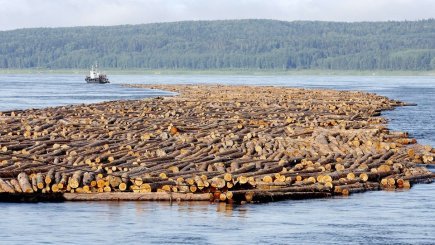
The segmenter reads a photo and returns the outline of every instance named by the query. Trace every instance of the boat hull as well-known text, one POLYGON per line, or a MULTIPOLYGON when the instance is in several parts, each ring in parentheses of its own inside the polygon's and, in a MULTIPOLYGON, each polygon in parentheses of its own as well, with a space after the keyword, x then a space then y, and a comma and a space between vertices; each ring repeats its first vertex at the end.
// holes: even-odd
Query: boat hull
POLYGON ((94 83, 103 84, 110 83, 110 81, 106 78, 105 77, 95 78, 86 77, 85 80, 88 83, 94 83))

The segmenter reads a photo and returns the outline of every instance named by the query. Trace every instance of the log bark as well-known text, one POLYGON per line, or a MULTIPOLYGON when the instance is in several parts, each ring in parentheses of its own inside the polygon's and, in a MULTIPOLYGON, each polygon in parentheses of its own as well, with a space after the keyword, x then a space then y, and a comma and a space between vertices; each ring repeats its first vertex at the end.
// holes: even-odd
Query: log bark
POLYGON ((266 202, 271 202, 285 200, 295 200, 313 198, 321 198, 330 197, 332 193, 322 192, 271 192, 265 191, 249 192, 249 191, 242 194, 240 193, 236 193, 232 192, 233 197, 231 198, 235 201, 240 202, 246 201, 251 202, 259 202, 257 203, 266 202))
POLYGON ((18 176, 18 181, 23 192, 26 193, 32 193, 33 191, 33 189, 29 181, 29 178, 27 174, 25 173, 20 173, 18 176))
POLYGON ((53 168, 51 168, 48 172, 45 177, 45 183, 46 185, 50 185, 53 181, 54 183, 55 177, 55 169, 53 168))
POLYGON ((18 181, 16 179, 12 179, 11 181, 10 179, 10 183, 13 187, 16 193, 20 193, 23 192, 20 186, 18 181))
POLYGON ((11 193, 15 193, 15 191, 13 187, 1 178, 0 179, 0 188, 2 191, 3 192, 11 193))
POLYGON ((69 181, 68 185, 72 188, 74 189, 79 187, 82 179, 83 172, 80 170, 76 171, 75 171, 69 180, 69 181))
POLYGON ((127 193, 117 192, 115 193, 107 193, 85 194, 68 193, 62 194, 66 201, 169 201, 173 202, 184 201, 210 201, 210 194, 206 193, 202 194, 197 194, 185 193, 187 194, 179 193, 168 193, 164 192, 148 193, 127 193))

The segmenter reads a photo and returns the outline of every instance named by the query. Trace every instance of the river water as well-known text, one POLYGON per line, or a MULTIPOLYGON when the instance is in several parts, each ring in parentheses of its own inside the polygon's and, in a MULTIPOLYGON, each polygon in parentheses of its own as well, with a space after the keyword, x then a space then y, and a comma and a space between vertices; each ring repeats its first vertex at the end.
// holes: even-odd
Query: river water
MULTIPOLYGON (((0 203, 0 244, 46 243, 103 244, 171 243, 176 244, 313 244, 435 244, 435 184, 420 184, 407 191, 388 192, 384 191, 355 194, 345 198, 291 201, 263 204, 235 206, 220 204, 187 203, 179 204, 144 202, 80 203, 42 203, 30 204, 0 203)), ((121 87, 127 83, 205 83, 270 85, 347 90, 359 90, 373 92, 410 103, 417 103, 417 107, 402 107, 392 111, 383 112, 383 116, 389 119, 389 129, 407 131, 422 144, 435 145, 435 77, 317 76, 204 76, 128 75, 110 76, 112 83, 107 85, 85 84, 81 75, 0 75, 0 111, 75 104, 124 99, 135 99, 169 94, 163 91, 154 91, 121 87)))

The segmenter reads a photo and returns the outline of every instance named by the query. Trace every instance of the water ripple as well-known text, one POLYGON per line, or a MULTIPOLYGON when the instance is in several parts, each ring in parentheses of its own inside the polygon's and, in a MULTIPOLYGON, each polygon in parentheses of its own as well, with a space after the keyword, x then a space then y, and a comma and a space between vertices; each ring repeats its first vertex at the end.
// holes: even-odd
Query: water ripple
MULTIPOLYGON (((75 244, 91 243, 98 244, 162 243, 183 244, 314 244, 435 244, 435 184, 425 185, 415 185, 410 191, 358 193, 346 198, 333 198, 310 200, 286 201, 256 205, 233 206, 220 204, 208 204, 188 203, 176 204, 144 202, 72 203, 46 203, 28 204, 0 203, 0 244, 58 244, 62 243, 75 244)), ((121 83, 213 83, 236 84, 271 85, 348 90, 359 90, 372 92, 412 103, 418 103, 418 107, 402 107, 382 114, 390 119, 389 127, 394 130, 407 131, 421 143, 435 145, 435 113, 433 113, 435 92, 435 77, 385 77, 261 76, 111 76, 113 83, 106 86, 83 84, 83 76, 38 75, 0 75, 0 110, 18 109, 97 102, 105 100, 136 99, 164 94, 164 92, 125 88, 121 83)))

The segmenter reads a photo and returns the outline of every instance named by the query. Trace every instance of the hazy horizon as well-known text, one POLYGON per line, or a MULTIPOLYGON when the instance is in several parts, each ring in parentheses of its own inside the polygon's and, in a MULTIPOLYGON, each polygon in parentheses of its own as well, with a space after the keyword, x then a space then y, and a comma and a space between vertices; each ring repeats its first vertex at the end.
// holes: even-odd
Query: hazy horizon
POLYGON ((271 0, 267 1, 253 0, 243 0, 236 2, 229 0, 214 1, 200 0, 148 0, 144 1, 136 0, 84 0, 80 1, 70 0, 20 0, 12 1, 0 0, 0 30, 11 30, 24 28, 47 27, 103 26, 160 23, 183 21, 201 21, 224 20, 253 19, 265 19, 285 21, 332 21, 336 22, 413 21, 434 18, 435 1, 429 0, 368 0, 359 2, 344 0, 271 0))
POLYGON ((169 21, 151 22, 147 23, 125 24, 101 25, 94 25, 60 26, 55 26, 23 27, 12 29, 0 30, 0 32, 5 31, 11 31, 25 29, 51 28, 63 28, 86 27, 102 27, 121 26, 136 25, 159 24, 169 23, 186 22, 204 22, 221 21, 254 20, 267 20, 272 21, 295 22, 305 22, 303 21, 311 22, 309 21, 316 22, 327 22, 346 23, 350 23, 373 22, 397 22, 418 21, 422 21, 435 20, 435 18, 420 19, 414 20, 397 20, 375 21, 344 21, 310 20, 287 20, 256 18, 258 19, 252 18, 248 18, 244 19, 225 19, 203 20, 189 20, 169 21))

